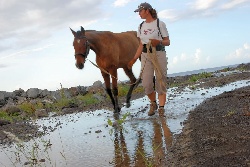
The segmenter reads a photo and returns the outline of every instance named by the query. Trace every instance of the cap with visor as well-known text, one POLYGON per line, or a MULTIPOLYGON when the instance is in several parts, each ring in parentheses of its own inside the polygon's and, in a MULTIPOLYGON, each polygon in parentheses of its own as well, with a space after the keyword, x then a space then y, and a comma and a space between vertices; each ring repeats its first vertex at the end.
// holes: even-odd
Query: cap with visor
POLYGON ((152 7, 149 3, 145 2, 143 4, 142 2, 134 12, 138 12, 142 10, 142 9, 146 9, 144 10, 148 9, 150 10, 151 8, 152 10, 152 7))

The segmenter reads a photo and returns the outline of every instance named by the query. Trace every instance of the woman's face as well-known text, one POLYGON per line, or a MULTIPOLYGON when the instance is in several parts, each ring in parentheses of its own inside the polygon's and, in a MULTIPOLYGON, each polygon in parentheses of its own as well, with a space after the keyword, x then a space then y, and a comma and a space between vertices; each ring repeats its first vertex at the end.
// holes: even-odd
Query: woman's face
POLYGON ((142 19, 146 19, 146 18, 149 13, 149 11, 145 9, 143 9, 139 11, 139 14, 142 19))

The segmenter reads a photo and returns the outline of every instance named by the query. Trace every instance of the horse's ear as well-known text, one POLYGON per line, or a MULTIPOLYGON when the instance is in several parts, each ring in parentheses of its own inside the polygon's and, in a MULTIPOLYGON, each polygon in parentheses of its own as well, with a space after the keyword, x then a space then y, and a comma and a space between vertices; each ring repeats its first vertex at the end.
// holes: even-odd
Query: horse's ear
POLYGON ((81 25, 81 31, 83 34, 84 36, 85 34, 85 30, 81 25))
POLYGON ((74 36, 76 36, 76 32, 70 28, 71 31, 74 36))

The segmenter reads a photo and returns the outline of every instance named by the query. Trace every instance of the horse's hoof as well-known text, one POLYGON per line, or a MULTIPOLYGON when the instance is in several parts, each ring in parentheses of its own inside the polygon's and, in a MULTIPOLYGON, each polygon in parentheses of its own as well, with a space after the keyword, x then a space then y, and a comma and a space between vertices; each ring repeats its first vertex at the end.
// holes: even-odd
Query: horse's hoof
POLYGON ((131 106, 130 102, 127 102, 126 104, 126 108, 129 108, 131 106))
POLYGON ((121 110, 119 106, 118 109, 117 107, 114 111, 114 113, 120 113, 121 110))
POLYGON ((113 116, 115 120, 119 120, 120 114, 119 112, 115 112, 114 111, 113 116))

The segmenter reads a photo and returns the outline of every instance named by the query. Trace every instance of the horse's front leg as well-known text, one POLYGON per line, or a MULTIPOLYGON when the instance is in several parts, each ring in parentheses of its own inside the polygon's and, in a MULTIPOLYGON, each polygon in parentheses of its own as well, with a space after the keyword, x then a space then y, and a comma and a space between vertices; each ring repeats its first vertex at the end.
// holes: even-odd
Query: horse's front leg
POLYGON ((120 109, 118 101, 118 91, 117 80, 118 82, 117 73, 117 69, 115 68, 111 70, 110 71, 110 72, 112 76, 111 75, 112 79, 112 89, 114 97, 115 104, 114 107, 115 113, 120 112, 120 109))
POLYGON ((110 98, 113 105, 114 106, 115 106, 115 102, 110 86, 110 75, 102 71, 101 70, 102 76, 103 76, 106 89, 106 91, 110 98))

